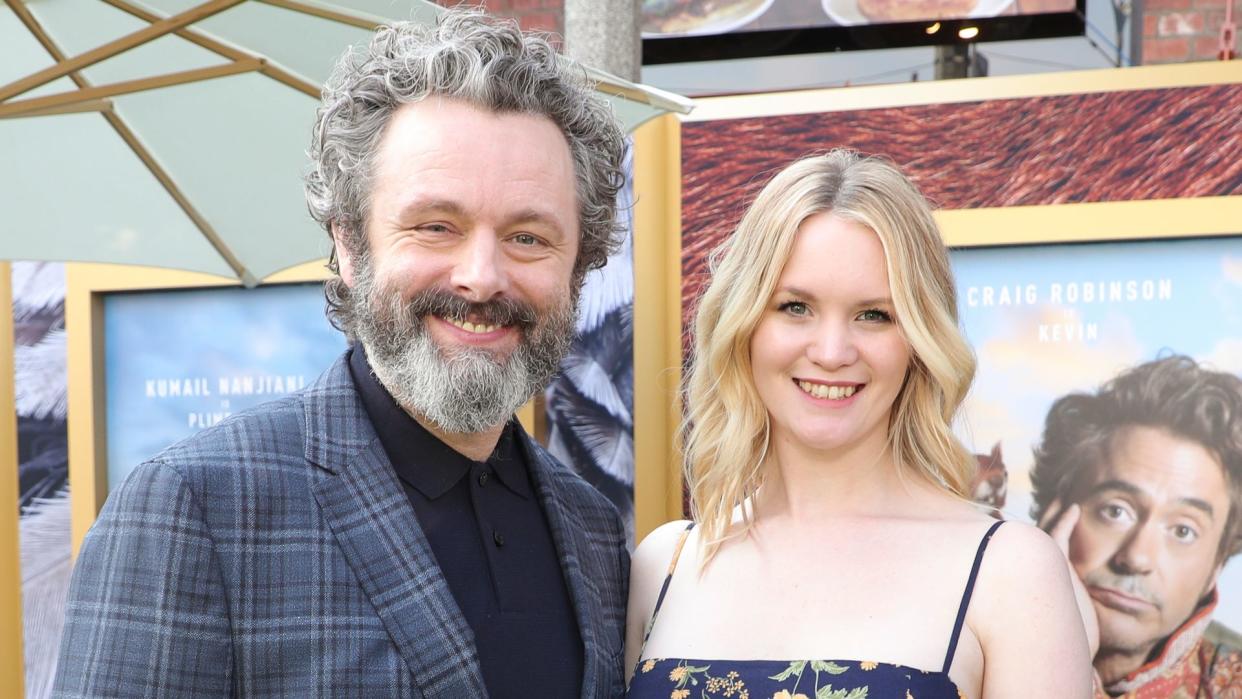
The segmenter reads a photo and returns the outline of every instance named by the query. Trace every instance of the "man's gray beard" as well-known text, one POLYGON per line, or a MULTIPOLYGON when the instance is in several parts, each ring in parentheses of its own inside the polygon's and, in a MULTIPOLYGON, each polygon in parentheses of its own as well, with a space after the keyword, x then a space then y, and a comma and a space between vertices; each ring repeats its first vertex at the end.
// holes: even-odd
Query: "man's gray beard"
POLYGON ((522 336, 518 345, 506 359, 497 360, 486 348, 458 347, 442 348, 433 340, 424 320, 428 303, 435 304, 437 295, 441 302, 454 295, 442 290, 431 290, 406 302, 399 293, 376 283, 370 265, 365 262, 358 267, 357 283, 349 295, 354 332, 365 347, 371 367, 390 394, 403 408, 426 420, 440 430, 451 433, 478 433, 503 423, 551 379, 571 345, 574 335, 576 305, 568 294, 542 318, 527 304, 515 304, 517 316, 499 324, 516 325, 522 336))

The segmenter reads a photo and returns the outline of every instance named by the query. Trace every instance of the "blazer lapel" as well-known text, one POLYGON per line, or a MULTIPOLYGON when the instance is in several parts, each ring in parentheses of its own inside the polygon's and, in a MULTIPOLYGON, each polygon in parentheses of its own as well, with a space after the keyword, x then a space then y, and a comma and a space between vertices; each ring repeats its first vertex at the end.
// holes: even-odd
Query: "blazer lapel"
POLYGON ((323 469, 313 488, 315 498, 342 551, 425 697, 431 698, 486 697, 474 637, 450 591, 427 540, 360 403, 344 360, 340 360, 305 395, 307 458, 323 469))
POLYGON ((586 528, 576 509, 566 499, 560 485, 556 482, 558 466, 549 462, 551 458, 541 449, 535 448, 523 430, 521 437, 538 497, 548 522, 574 610, 584 648, 584 659, 582 697, 602 696, 598 689, 601 678, 606 675, 609 661, 598 638, 599 620, 603 618, 600 595, 597 582, 584 572, 584 562, 590 559, 591 553, 583 534, 586 528))

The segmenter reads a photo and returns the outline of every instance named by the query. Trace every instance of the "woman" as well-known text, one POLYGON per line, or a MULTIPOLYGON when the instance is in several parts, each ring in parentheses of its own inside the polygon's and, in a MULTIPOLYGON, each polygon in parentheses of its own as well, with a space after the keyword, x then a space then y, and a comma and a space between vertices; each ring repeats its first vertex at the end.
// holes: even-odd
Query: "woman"
POLYGON ((836 151, 794 163, 766 185, 721 253, 697 313, 694 362, 685 391, 689 418, 684 443, 695 526, 675 521, 652 532, 634 554, 627 633, 627 666, 632 668, 631 698, 735 697, 739 699, 1089 697, 1093 687, 1088 645, 1063 554, 1045 533, 1021 523, 998 523, 967 499, 975 462, 949 428, 974 374, 974 357, 958 329, 954 286, 948 258, 926 201, 905 177, 887 162, 836 151))

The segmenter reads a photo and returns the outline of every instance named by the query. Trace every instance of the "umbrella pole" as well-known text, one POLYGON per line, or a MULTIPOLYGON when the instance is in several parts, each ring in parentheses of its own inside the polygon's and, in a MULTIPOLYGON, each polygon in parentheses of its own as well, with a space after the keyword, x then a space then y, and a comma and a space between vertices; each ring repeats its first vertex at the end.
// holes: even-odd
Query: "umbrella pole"
POLYGON ((15 404, 14 337, 11 266, 9 262, 0 262, 0 678, 9 677, 9 681, 0 679, 0 694, 11 697, 23 697, 24 667, 19 538, 17 420, 15 404))

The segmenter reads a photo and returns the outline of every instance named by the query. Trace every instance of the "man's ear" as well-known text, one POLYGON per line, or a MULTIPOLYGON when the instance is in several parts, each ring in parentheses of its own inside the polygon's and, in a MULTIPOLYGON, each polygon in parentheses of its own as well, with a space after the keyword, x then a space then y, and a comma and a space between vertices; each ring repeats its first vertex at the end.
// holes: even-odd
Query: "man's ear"
POLYGON ((333 222, 331 226, 335 257, 338 265, 339 276, 351 290, 354 286, 354 262, 350 248, 347 242, 349 235, 338 223, 333 222))

